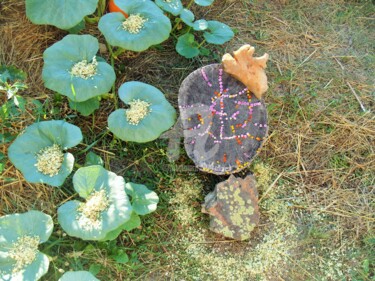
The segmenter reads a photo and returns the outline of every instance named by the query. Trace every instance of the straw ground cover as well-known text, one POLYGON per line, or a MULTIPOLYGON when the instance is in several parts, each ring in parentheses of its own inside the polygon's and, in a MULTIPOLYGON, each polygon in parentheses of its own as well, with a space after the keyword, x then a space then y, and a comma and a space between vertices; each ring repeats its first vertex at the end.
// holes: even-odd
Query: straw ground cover
MULTIPOLYGON (((120 73, 116 88, 126 81, 136 80, 151 84, 163 91, 170 102, 176 106, 178 88, 181 82, 190 72, 203 65, 219 61, 224 51, 231 51, 246 43, 256 45, 258 53, 269 52, 268 74, 270 88, 265 98, 269 115, 269 136, 256 162, 246 172, 253 171, 257 178, 260 195, 261 223, 248 242, 232 242, 207 231, 208 218, 200 213, 200 204, 214 184, 226 178, 207 175, 197 171, 182 150, 180 159, 172 165, 166 158, 167 141, 163 139, 144 144, 125 143, 111 137, 106 128, 107 115, 114 110, 114 101, 111 97, 101 102, 101 107, 93 117, 82 117, 70 109, 65 99, 45 89, 41 80, 42 54, 47 47, 62 38, 65 34, 53 27, 32 25, 25 17, 23 1, 5 0, 0 3, 0 59, 2 63, 15 65, 28 74, 28 90, 21 93, 29 102, 28 110, 8 123, 1 123, 1 152, 6 156, 10 135, 17 134, 36 120, 65 118, 69 122, 80 126, 85 137, 84 142, 74 149, 78 154, 76 162, 83 164, 88 144, 95 143, 90 150, 100 155, 104 160, 106 168, 124 177, 126 181, 141 182, 153 188, 159 194, 160 202, 156 213, 145 217, 141 228, 122 234, 116 242, 85 242, 69 237, 56 224, 50 241, 39 248, 51 259, 50 271, 43 280, 57 280, 65 270, 90 270, 100 280, 367 280, 374 280, 374 216, 375 162, 374 76, 375 9, 372 1, 320 1, 316 0, 298 1, 219 1, 209 9, 196 9, 197 16, 223 21, 236 30, 235 38, 223 47, 216 47, 209 56, 189 60, 183 59, 175 53, 173 39, 138 55, 126 51, 116 62, 116 70, 120 73), (129 261, 121 260, 119 249, 129 255, 129 261), (362 110, 354 91, 366 111, 362 110)), ((0 215, 36 209, 54 216, 63 198, 69 200, 76 197, 70 185, 65 185, 59 189, 26 182, 18 171, 4 158, 5 167, 0 179, 0 215)), ((95 25, 88 25, 86 31, 104 41, 95 25)), ((102 56, 109 56, 102 48, 102 56)))

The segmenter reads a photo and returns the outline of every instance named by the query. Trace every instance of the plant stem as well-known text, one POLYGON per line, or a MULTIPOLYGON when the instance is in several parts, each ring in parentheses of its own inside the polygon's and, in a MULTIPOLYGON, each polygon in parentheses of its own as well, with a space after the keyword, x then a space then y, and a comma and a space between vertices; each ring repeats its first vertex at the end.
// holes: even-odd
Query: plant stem
POLYGON ((85 22, 90 24, 94 24, 99 22, 99 18, 101 17, 91 17, 85 16, 84 21, 85 19, 85 22))
POLYGON ((124 49, 120 47, 113 53, 114 58, 117 59, 119 55, 125 52, 127 50, 125 49, 124 49))
POLYGON ((189 9, 192 5, 194 2, 194 0, 191 0, 187 6, 186 9, 189 9))
MULTIPOLYGON (((178 18, 176 22, 171 31, 172 34, 178 27, 182 20, 180 19, 182 18, 178 18)), ((194 0, 191 0, 187 6, 186 5, 186 9, 189 9, 192 5, 194 2, 194 0)))
POLYGON ((179 18, 178 18, 176 22, 171 31, 172 34, 178 27, 182 20, 179 18))
POLYGON ((198 50, 201 46, 202 48, 202 45, 207 41, 205 39, 197 46, 198 50))
POLYGON ((106 0, 99 0, 98 5, 98 15, 99 19, 104 13, 106 8, 106 0))
MULTIPOLYGON (((110 59, 112 68, 115 69, 114 62, 114 56, 113 51, 111 46, 107 41, 106 43, 107 47, 110 53, 110 59)), ((115 91, 115 82, 112 86, 112 92, 114 95, 115 91)))

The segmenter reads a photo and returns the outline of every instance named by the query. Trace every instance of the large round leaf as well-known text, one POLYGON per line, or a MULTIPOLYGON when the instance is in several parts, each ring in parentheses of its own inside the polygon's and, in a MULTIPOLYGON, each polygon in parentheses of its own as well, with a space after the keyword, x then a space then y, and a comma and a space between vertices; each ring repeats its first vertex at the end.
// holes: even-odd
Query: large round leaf
POLYGON ((108 125, 110 130, 114 135, 123 140, 128 141, 140 142, 140 143, 152 141, 159 137, 161 133, 167 130, 174 124, 176 116, 176 111, 165 98, 162 92, 156 88, 150 85, 140 82, 132 81, 124 83, 120 88, 119 93, 120 99, 127 104, 134 100, 139 100, 147 102, 150 104, 150 111, 137 125, 131 124, 127 121, 126 114, 126 109, 119 109, 110 114, 108 121, 108 125))
POLYGON ((208 43, 215 44, 223 44, 233 38, 234 34, 230 27, 227 25, 218 21, 208 21, 208 31, 204 31, 204 37, 208 43))
POLYGON ((98 0, 30 0, 26 0, 26 14, 29 19, 35 24, 46 24, 53 25, 61 29, 69 29, 75 26, 80 23, 85 16, 91 14, 95 12, 97 6, 98 0))
POLYGON ((68 97, 73 101, 78 102, 82 102, 103 94, 109 92, 116 78, 115 73, 112 67, 102 59, 97 59, 96 74, 91 77, 83 78, 70 74, 74 65, 84 60, 91 64, 99 49, 99 44, 97 39, 90 35, 67 35, 60 41, 54 44, 46 50, 43 55, 44 61, 44 65, 42 75, 46 87, 68 97))
POLYGON ((150 213, 156 210, 159 199, 157 195, 154 191, 149 190, 145 185, 137 184, 129 182, 130 183, 127 183, 125 187, 126 188, 126 192, 130 197, 131 195, 131 200, 134 212, 135 212, 140 215, 145 215, 150 213))
POLYGON ((147 49, 151 46, 162 42, 168 39, 171 28, 171 24, 169 18, 165 16, 158 6, 150 0, 118 0, 114 3, 130 17, 137 15, 146 20, 138 33, 132 33, 124 29, 122 25, 126 19, 124 15, 120 13, 108 13, 101 18, 99 22, 99 30, 102 32, 109 44, 123 48, 127 50, 135 51, 139 52, 147 49))
POLYGON ((13 281, 24 280, 37 280, 48 271, 49 261, 47 256, 37 251, 35 258, 31 263, 26 265, 23 269, 17 272, 13 272, 16 265, 16 261, 9 254, 10 249, 12 249, 14 243, 16 243, 19 238, 27 236, 30 237, 37 237, 40 243, 46 242, 49 238, 53 230, 53 222, 50 216, 38 211, 31 211, 21 214, 13 214, 0 217, 0 271, 2 274, 0 280, 9 280, 13 281))
POLYGON ((159 7, 165 11, 170 13, 175 16, 179 15, 183 8, 182 4, 180 0, 172 0, 168 1, 162 0, 155 0, 155 2, 159 7))
POLYGON ((53 229, 53 222, 50 216, 38 211, 31 210, 25 213, 15 214, 6 215, 0 218, 0 245, 9 245, 14 242, 20 237, 25 235, 30 236, 38 236, 41 244, 45 242, 49 239, 53 229))
POLYGON ((96 278, 93 274, 87 271, 71 271, 64 273, 64 275, 57 281, 100 281, 100 280, 96 278))
POLYGON ((27 181, 34 183, 45 183, 54 186, 61 186, 67 177, 72 171, 74 163, 74 159, 73 155, 67 152, 64 155, 64 159, 61 167, 57 175, 51 176, 39 172, 35 166, 37 162, 36 154, 42 149, 57 144, 64 150, 75 146, 81 142, 83 137, 81 131, 78 127, 61 120, 53 120, 49 121, 45 121, 33 124, 26 128, 24 133, 18 136, 9 148, 8 151, 8 155, 10 160, 22 173, 27 181))
POLYGON ((179 37, 176 46, 176 50, 178 53, 186 58, 192 58, 199 55, 200 53, 198 46, 198 44, 195 40, 194 35, 190 33, 187 33, 179 37))
POLYGON ((38 252, 33 262, 27 265, 20 271, 12 273, 12 271, 16 264, 14 260, 10 258, 4 259, 0 256, 0 271, 2 275, 0 277, 1 281, 9 281, 32 280, 38 280, 47 273, 49 266, 49 259, 45 254, 38 252))
POLYGON ((101 223, 98 228, 87 228, 81 225, 79 219, 82 215, 78 209, 82 202, 75 200, 67 202, 58 208, 58 220, 63 229, 71 236, 78 237, 84 240, 102 240, 110 232, 116 229, 130 219, 132 208, 128 198, 124 190, 125 186, 125 182, 123 178, 112 172, 105 170, 100 164, 91 166, 80 168, 73 177, 73 182, 74 188, 82 198, 86 198, 95 192, 104 190, 108 201, 108 207, 104 210, 100 212, 99 218, 101 223))

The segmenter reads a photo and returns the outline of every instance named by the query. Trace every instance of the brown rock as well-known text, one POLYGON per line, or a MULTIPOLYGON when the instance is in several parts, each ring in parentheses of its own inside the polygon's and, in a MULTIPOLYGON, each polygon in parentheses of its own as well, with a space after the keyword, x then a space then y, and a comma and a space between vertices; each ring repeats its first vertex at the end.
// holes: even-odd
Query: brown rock
POLYGON ((226 237, 238 240, 244 240, 250 238, 251 232, 259 222, 258 193, 255 185, 256 183, 254 177, 250 175, 243 179, 231 175, 228 180, 222 182, 216 185, 215 190, 207 195, 205 198, 205 202, 202 207, 202 212, 210 214, 210 229, 215 232, 221 234, 226 237))

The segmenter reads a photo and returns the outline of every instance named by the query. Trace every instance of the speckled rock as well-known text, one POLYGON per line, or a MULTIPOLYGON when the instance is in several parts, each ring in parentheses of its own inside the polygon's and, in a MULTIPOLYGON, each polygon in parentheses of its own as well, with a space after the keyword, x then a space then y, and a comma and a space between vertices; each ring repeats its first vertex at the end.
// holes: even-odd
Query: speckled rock
POLYGON ((258 194, 254 177, 250 175, 243 179, 231 175, 228 180, 222 182, 216 185, 215 190, 207 195, 205 198, 205 202, 202 206, 202 212, 210 214, 210 229, 215 232, 221 234, 226 237, 238 240, 244 240, 250 238, 251 232, 257 225, 259 221, 258 194))

